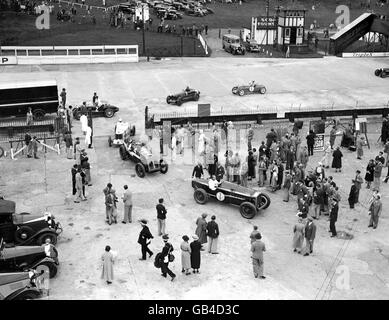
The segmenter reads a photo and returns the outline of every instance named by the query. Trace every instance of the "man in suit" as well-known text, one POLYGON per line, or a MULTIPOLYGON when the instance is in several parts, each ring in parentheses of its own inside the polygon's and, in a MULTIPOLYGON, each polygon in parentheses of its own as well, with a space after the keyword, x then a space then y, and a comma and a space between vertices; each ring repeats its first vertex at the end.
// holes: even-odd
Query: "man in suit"
POLYGON ((374 197, 374 201, 371 204, 369 210, 370 220, 368 228, 369 227, 373 227, 373 229, 376 229, 378 224, 379 217, 382 211, 382 203, 380 199, 381 197, 381 195, 377 193, 374 197))
POLYGON ((139 258, 139 260, 146 260, 146 253, 150 253, 149 254, 150 259, 153 254, 153 252, 147 246, 151 243, 150 239, 154 239, 147 225, 147 221, 148 220, 144 219, 139 220, 139 221, 142 227, 143 227, 139 235, 138 242, 141 246, 142 258, 139 258))
POLYGON ((363 179, 361 175, 361 171, 359 170, 356 171, 355 181, 354 181, 356 188, 355 200, 354 203, 358 203, 359 201, 359 193, 363 183, 363 179))
POLYGON ((219 233, 219 229, 218 225, 215 220, 216 220, 216 216, 214 214, 211 218, 211 221, 207 223, 206 229, 207 233, 209 246, 208 247, 208 252, 214 254, 218 254, 217 249, 217 245, 219 233))
POLYGON ((255 278, 259 278, 263 279, 267 278, 263 275, 264 263, 263 252, 266 251, 265 244, 259 239, 261 239, 261 235, 262 234, 258 233, 254 235, 256 240, 251 244, 253 270, 255 278))
POLYGON ((126 222, 132 223, 132 205, 133 207, 132 198, 132 192, 129 190, 127 185, 124 185, 124 191, 122 199, 123 199, 124 207, 124 215, 122 223, 124 224, 128 223, 126 222))
POLYGON ((332 203, 332 208, 330 214, 330 232, 332 233, 331 237, 336 237, 337 235, 336 227, 335 224, 337 220, 338 216, 338 212, 339 208, 337 200, 334 199, 332 203))
POLYGON ((195 177, 199 179, 202 177, 203 177, 204 173, 203 172, 203 168, 201 163, 200 160, 194 168, 192 174, 192 178, 195 177))
POLYGON ((316 233, 316 226, 313 222, 313 218, 309 216, 308 219, 308 221, 305 227, 305 237, 306 243, 305 252, 304 256, 308 256, 309 254, 313 253, 313 245, 316 233))
POLYGON ((168 242, 169 238, 167 234, 164 234, 163 237, 162 236, 165 245, 164 246, 161 253, 162 257, 161 256, 162 262, 161 266, 162 276, 166 278, 168 273, 171 277, 171 282, 172 280, 173 282, 176 277, 176 275, 168 268, 169 262, 169 256, 170 256, 174 249, 172 245, 168 242))
POLYGON ((163 206, 164 199, 160 197, 159 202, 156 206, 158 223, 158 235, 160 236, 165 234, 165 230, 166 224, 165 225, 167 211, 164 205, 163 206))

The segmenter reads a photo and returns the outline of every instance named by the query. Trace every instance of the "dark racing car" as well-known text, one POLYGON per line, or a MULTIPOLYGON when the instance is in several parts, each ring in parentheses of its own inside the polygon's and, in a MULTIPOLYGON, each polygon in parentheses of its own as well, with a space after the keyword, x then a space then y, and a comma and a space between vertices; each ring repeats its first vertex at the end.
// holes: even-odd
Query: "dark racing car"
POLYGON ((73 115, 76 120, 79 120, 82 114, 91 112, 93 118, 94 117, 98 117, 102 116, 108 118, 112 118, 115 114, 115 113, 119 111, 119 108, 108 103, 109 102, 102 101, 102 103, 98 105, 96 104, 88 104, 85 102, 82 104, 73 108, 73 115))
POLYGON ((232 88, 232 93, 234 94, 238 94, 239 96, 243 96, 247 94, 265 94, 266 92, 266 87, 263 85, 255 84, 253 80, 249 85, 244 85, 236 86, 232 88))
POLYGON ((195 179, 191 181, 194 189, 194 198, 197 203, 204 204, 208 201, 210 197, 214 198, 221 202, 228 203, 239 206, 241 215, 247 219, 252 219, 258 211, 268 208, 271 202, 269 196, 259 191, 238 185, 234 183, 223 181, 214 191, 209 188, 208 180, 200 179, 195 179))
POLYGON ((381 69, 376 69, 375 71, 375 75, 378 77, 384 78, 389 77, 389 68, 379 68, 381 69))
POLYGON ((179 106, 183 103, 189 101, 198 101, 200 97, 200 91, 187 87, 183 92, 174 95, 170 95, 166 98, 166 102, 169 104, 175 104, 179 106))

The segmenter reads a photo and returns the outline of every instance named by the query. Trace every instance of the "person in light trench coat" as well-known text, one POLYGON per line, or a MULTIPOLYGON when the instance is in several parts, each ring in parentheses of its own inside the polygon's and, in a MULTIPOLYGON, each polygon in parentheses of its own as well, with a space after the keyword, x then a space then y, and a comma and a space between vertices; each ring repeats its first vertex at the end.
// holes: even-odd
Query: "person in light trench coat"
POLYGON ((112 253, 110 252, 111 248, 110 246, 105 246, 105 251, 101 258, 102 264, 102 273, 101 278, 105 280, 107 284, 111 284, 113 280, 114 276, 113 267, 114 261, 114 257, 112 253))
POLYGON ((186 235, 185 235, 182 237, 183 241, 180 246, 181 252, 181 256, 182 270, 183 274, 185 272, 186 276, 190 274, 191 264, 191 250, 189 242, 189 237, 186 235))
POLYGON ((285 178, 283 186, 283 190, 284 194, 283 195, 283 200, 284 202, 288 202, 289 200, 290 190, 292 182, 292 177, 289 171, 286 171, 285 174, 285 178))
POLYGON ((302 253, 301 252, 303 247, 304 239, 305 226, 302 218, 299 218, 293 229, 294 236, 293 237, 293 242, 292 247, 294 252, 302 253))

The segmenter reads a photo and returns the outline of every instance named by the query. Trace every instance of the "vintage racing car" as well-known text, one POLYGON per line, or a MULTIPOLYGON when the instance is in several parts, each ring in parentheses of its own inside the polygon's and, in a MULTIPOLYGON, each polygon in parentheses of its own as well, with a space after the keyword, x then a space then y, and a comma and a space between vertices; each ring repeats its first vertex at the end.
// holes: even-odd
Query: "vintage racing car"
POLYGON ((41 296, 41 292, 37 284, 39 282, 39 278, 42 277, 42 273, 33 270, 28 272, 0 273, 0 300, 29 300, 38 298, 41 296))
POLYGON ((234 94, 238 94, 239 96, 243 96, 247 94, 254 94, 258 93, 261 94, 265 94, 266 92, 266 86, 257 84, 253 81, 248 84, 250 85, 244 85, 236 86, 232 88, 232 93, 234 94))
POLYGON ((108 103, 109 102, 102 101, 99 105, 90 103, 83 102, 82 104, 73 108, 73 117, 77 120, 79 120, 83 112, 87 113, 91 111, 92 117, 98 117, 103 116, 107 118, 112 118, 115 114, 115 113, 119 111, 119 108, 108 103))
POLYGON ((0 199, 0 239, 3 239, 7 243, 15 243, 21 245, 40 245, 45 243, 46 239, 50 239, 52 244, 56 244, 58 235, 63 231, 60 224, 55 222, 54 216, 47 212, 43 215, 32 215, 28 213, 15 214, 15 201, 0 199))
POLYGON ((38 269, 38 271, 42 270, 42 266, 47 267, 51 279, 56 276, 59 263, 58 258, 58 253, 54 246, 50 252, 46 251, 46 246, 19 246, 7 248, 3 241, 0 250, 0 272, 14 272, 27 271, 31 269, 38 269))
POLYGON ((375 75, 382 78, 389 77, 389 68, 379 68, 381 69, 376 69, 375 71, 375 75))
POLYGON ((211 196, 221 202, 228 203, 239 206, 241 215, 247 219, 252 219, 258 211, 268 208, 271 202, 269 196, 262 192, 235 184, 230 182, 224 181, 218 186, 216 190, 211 190, 208 184, 208 180, 202 179, 192 179, 192 186, 194 189, 194 198, 197 203, 201 204, 205 204, 211 196))
POLYGON ((114 129, 115 135, 113 139, 111 138, 113 137, 109 136, 108 141, 108 143, 109 147, 114 146, 119 146, 123 144, 124 143, 124 139, 128 137, 134 136, 136 130, 134 125, 130 127, 130 126, 127 122, 123 122, 121 118, 116 124, 114 129))
POLYGON ((151 149, 147 147, 147 145, 143 143, 135 141, 129 138, 124 139, 124 144, 121 145, 119 151, 122 160, 126 160, 129 159, 135 163, 135 169, 137 176, 143 178, 146 173, 159 172, 166 174, 168 170, 168 165, 161 157, 153 155, 151 149))
POLYGON ((198 101, 200 97, 200 91, 187 87, 183 92, 174 95, 170 95, 166 98, 166 102, 169 104, 175 104, 179 106, 184 102, 189 101, 198 101))

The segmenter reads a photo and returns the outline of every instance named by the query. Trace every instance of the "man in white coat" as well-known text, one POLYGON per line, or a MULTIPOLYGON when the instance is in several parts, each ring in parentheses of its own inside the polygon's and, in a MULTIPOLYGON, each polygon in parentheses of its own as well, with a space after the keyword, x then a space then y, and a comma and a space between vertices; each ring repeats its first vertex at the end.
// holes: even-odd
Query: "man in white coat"
POLYGON ((87 132, 88 122, 87 116, 84 114, 82 114, 80 118, 81 125, 81 129, 84 135, 86 135, 87 132))
POLYGON ((86 130, 85 143, 85 147, 88 147, 90 150, 92 147, 92 130, 90 126, 87 126, 86 130))

